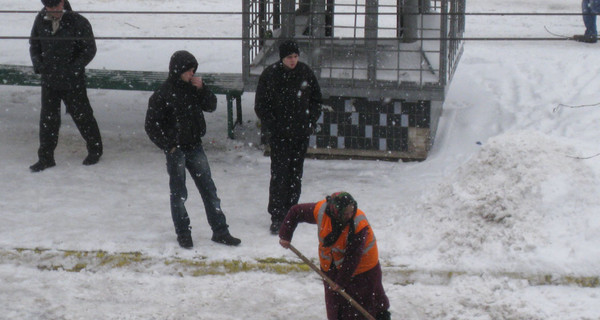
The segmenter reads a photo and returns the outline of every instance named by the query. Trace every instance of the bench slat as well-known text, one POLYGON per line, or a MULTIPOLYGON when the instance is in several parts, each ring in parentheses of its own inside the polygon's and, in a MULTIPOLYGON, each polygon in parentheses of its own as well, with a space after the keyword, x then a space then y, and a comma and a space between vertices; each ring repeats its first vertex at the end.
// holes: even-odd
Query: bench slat
MULTIPOLYGON (((152 91, 158 88, 163 81, 167 79, 168 72, 115 70, 103 69, 86 69, 87 81, 87 88, 125 90, 152 91)), ((241 74, 231 73, 206 73, 199 74, 215 94, 224 94, 239 95, 243 94, 244 88, 243 82, 241 74)), ((33 68, 30 66, 0 64, 0 84, 15 85, 40 86, 40 76, 34 73, 33 68)))
MULTIPOLYGON (((168 72, 114 70, 104 69, 86 69, 86 78, 87 88, 96 89, 130 90, 143 91, 155 91, 167 78, 168 72)), ((228 112, 228 136, 233 139, 233 128, 238 124, 242 124, 241 113, 241 97, 244 91, 244 86, 241 74, 229 73, 199 73, 205 84, 216 94, 221 94, 226 95, 228 112), (237 118, 235 122, 233 120, 233 103, 234 99, 236 103, 237 112, 237 118)), ((40 75, 34 73, 33 67, 29 66, 0 64, 0 85, 40 86, 41 82, 40 75)))

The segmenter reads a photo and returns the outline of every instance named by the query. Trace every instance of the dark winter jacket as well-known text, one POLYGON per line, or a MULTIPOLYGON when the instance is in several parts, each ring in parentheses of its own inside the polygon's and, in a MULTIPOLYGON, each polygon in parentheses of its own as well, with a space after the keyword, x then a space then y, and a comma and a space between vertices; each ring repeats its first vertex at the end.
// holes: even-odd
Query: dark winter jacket
POLYGON ((188 82, 181 81, 181 74, 190 69, 197 69, 198 63, 192 54, 186 51, 178 51, 173 54, 170 62, 168 79, 153 94, 150 98, 145 123, 145 130, 152 141, 161 149, 167 152, 175 146, 183 150, 188 150, 202 144, 201 138, 206 134, 206 125, 203 111, 212 112, 216 109, 217 100, 215 95, 205 86, 199 89, 188 82))
POLYGON ((255 111, 263 126, 275 137, 287 138, 303 136, 308 136, 315 127, 321 112, 321 91, 317 79, 309 66, 301 62, 292 70, 287 68, 279 61, 265 69, 259 79, 255 97, 255 111))
POLYGON ((46 18, 47 12, 45 8, 40 11, 36 17, 31 31, 30 44, 30 54, 35 73, 41 74, 42 85, 59 90, 71 90, 77 87, 85 86, 85 68, 93 59, 97 50, 91 25, 86 18, 71 10, 69 3, 65 1, 65 11, 60 21, 58 30, 53 34, 51 21, 46 18))

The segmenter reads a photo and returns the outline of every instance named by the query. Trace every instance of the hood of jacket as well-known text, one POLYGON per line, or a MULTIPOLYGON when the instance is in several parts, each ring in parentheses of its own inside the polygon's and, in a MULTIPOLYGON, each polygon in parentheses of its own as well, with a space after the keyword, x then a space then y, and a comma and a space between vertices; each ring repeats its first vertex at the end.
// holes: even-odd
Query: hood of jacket
POLYGON ((194 72, 196 72, 198 65, 196 58, 189 52, 184 50, 176 51, 171 57, 169 67, 169 79, 176 80, 180 78, 181 74, 193 68, 194 72))
POLYGON ((67 11, 73 11, 71 6, 68 0, 64 0, 64 10, 67 11))

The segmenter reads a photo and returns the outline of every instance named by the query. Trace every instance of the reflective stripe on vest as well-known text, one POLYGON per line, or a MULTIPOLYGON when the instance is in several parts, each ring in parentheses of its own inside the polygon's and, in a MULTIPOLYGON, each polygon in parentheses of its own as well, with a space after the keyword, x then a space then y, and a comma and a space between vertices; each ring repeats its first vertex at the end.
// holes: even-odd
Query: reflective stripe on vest
MULTIPOLYGON (((346 227, 334 245, 327 247, 323 247, 324 239, 332 230, 331 218, 325 212, 327 206, 325 200, 318 202, 313 213, 318 225, 319 251, 319 255, 321 267, 324 271, 329 271, 332 261, 338 267, 343 263, 345 255, 348 237, 349 227, 346 227)), ((353 221, 355 232, 356 234, 366 227, 368 227, 367 238, 365 242, 365 246, 362 251, 360 261, 353 275, 359 274, 369 270, 375 266, 378 262, 378 251, 375 236, 363 212, 358 209, 353 221)))
POLYGON ((320 263, 323 270, 328 271, 332 262, 333 258, 332 254, 328 248, 323 247, 324 237, 321 236, 321 231, 324 217, 326 216, 325 211, 326 207, 326 200, 321 200, 323 201, 318 202, 315 208, 316 218, 318 227, 319 249, 319 253, 320 263))

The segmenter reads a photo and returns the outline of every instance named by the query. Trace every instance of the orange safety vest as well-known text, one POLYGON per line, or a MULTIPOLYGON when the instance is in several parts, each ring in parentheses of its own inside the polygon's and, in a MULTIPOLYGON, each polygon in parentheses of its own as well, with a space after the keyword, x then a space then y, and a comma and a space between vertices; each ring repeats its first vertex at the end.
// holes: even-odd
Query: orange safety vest
MULTIPOLYGON (((318 226, 319 250, 319 256, 321 268, 325 271, 329 271, 332 263, 334 263, 336 267, 340 267, 344 260, 348 238, 349 226, 346 226, 339 238, 330 248, 323 245, 325 237, 332 231, 332 222, 330 217, 325 212, 326 206, 326 200, 322 200, 316 204, 315 208, 313 213, 318 226)), ((372 229, 369 224, 363 211, 358 208, 353 220, 355 233, 358 233, 366 227, 368 227, 366 243, 363 249, 359 264, 353 274, 353 276, 368 271, 377 265, 378 261, 378 250, 376 240, 372 229)))

